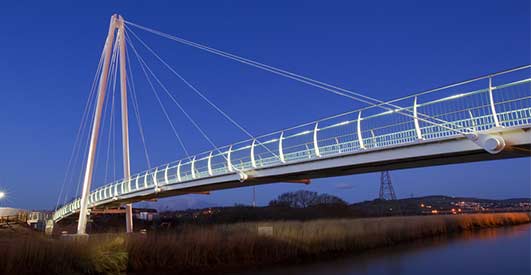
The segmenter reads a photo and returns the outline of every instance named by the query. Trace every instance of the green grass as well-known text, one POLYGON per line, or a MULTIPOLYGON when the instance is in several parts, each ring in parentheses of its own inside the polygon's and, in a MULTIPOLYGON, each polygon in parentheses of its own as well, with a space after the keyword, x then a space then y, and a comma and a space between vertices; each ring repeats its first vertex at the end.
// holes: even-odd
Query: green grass
POLYGON ((307 260, 323 256, 357 252, 380 247, 385 247, 422 238, 493 227, 529 223, 531 217, 526 213, 503 213, 501 214, 480 214, 445 216, 421 216, 354 219, 335 219, 298 222, 291 221, 239 223, 227 225, 197 226, 186 226, 171 232, 167 231, 142 235, 106 234, 94 235, 85 240, 61 240, 49 239, 41 235, 31 234, 20 235, 16 237, 7 237, 0 232, 0 272, 7 274, 37 273, 46 274, 117 274, 125 272, 154 272, 191 273, 216 272, 307 260), (259 226, 273 226, 273 236, 265 236, 257 234, 259 226))

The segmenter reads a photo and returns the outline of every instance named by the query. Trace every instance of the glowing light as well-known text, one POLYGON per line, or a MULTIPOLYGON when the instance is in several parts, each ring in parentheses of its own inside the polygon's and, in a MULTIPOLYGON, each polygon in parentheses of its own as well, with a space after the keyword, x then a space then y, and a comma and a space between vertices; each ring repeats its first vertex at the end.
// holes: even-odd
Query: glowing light
POLYGON ((0 199, 4 198, 6 196, 5 192, 0 192, 0 199))

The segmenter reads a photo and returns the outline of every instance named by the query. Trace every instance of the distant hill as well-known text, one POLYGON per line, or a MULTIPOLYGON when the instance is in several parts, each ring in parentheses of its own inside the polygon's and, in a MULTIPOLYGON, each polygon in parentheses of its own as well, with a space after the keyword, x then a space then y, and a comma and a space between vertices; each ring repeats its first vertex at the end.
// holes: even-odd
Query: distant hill
POLYGON ((391 201, 380 200, 378 199, 351 204, 349 207, 362 216, 403 215, 411 215, 432 213, 435 209, 438 212, 491 212, 507 210, 530 210, 531 198, 515 198, 498 200, 494 199, 486 199, 470 197, 454 197, 437 195, 402 199, 391 201))
MULTIPOLYGON (((499 199, 487 199, 471 197, 455 197, 439 195, 433 195, 429 196, 399 199, 395 201, 402 202, 413 202, 415 201, 420 202, 437 203, 456 202, 461 201, 483 203, 523 203, 527 202, 527 203, 531 202, 531 198, 521 198, 499 199)), ((361 205, 369 203, 382 202, 378 199, 373 200, 361 202, 352 204, 353 205, 361 205)))
POLYGON ((429 196, 388 201, 378 199, 345 205, 320 205, 303 208, 294 208, 282 206, 253 207, 249 206, 211 207, 200 209, 191 209, 183 211, 167 211, 161 214, 161 219, 167 222, 178 223, 188 223, 209 224, 272 220, 307 220, 329 218, 348 218, 405 215, 460 214, 465 213, 531 211, 531 198, 518 198, 501 200, 461 197, 439 196, 429 196))

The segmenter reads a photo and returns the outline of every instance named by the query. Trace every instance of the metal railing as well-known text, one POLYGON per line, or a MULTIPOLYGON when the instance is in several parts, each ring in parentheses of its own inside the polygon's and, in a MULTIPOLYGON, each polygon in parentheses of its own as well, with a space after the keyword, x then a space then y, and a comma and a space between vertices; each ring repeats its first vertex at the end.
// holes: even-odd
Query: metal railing
MULTIPOLYGON (((249 170, 268 168, 341 155, 346 155, 366 151, 413 144, 418 142, 459 137, 466 133, 486 131, 494 127, 519 127, 531 125, 531 65, 462 82, 400 98, 387 102, 403 107, 382 112, 381 106, 372 106, 348 112, 225 146, 157 167, 134 175, 129 179, 123 179, 100 187, 91 192, 89 199, 89 207, 93 207, 125 195, 152 188, 157 193, 159 187, 235 173, 244 174, 249 170)), ((54 215, 54 221, 79 210, 80 202, 79 198, 59 208, 54 215)))

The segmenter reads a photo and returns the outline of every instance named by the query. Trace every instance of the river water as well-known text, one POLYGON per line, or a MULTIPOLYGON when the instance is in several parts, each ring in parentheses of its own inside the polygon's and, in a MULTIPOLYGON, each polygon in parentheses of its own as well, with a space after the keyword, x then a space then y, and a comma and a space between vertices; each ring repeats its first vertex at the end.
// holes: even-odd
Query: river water
POLYGON ((244 274, 253 275, 271 274, 278 275, 311 274, 322 275, 326 274, 381 275, 409 274, 416 275, 456 275, 461 274, 520 275, 531 275, 531 225, 524 225, 492 229, 487 229, 476 232, 468 232, 450 237, 442 237, 422 240, 412 244, 408 244, 390 248, 376 250, 359 255, 346 256, 333 260, 289 266, 285 266, 246 273, 244 274))

